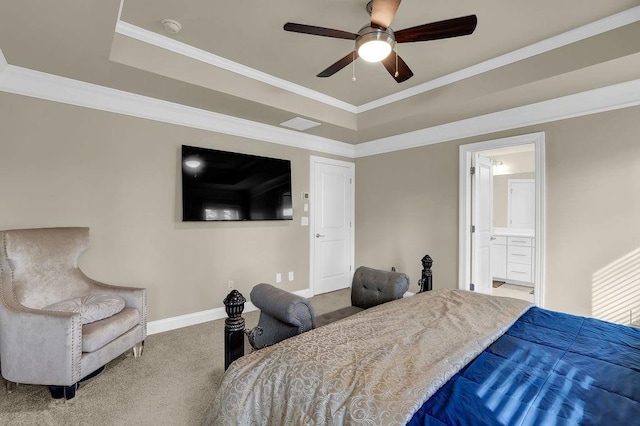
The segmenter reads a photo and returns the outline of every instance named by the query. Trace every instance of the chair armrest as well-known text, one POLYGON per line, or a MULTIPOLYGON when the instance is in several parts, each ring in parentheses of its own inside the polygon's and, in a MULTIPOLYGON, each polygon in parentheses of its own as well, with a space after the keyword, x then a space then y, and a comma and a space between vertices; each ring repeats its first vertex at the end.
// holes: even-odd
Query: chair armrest
POLYGON ((352 290, 351 297, 352 305, 365 309, 394 300, 402 298, 404 293, 409 289, 409 278, 403 273, 379 270, 362 266, 355 271, 352 283, 352 290))
POLYGON ((275 287, 269 284, 262 283, 256 285, 251 291, 250 296, 251 302, 264 313, 286 324, 289 324, 298 328, 300 332, 307 331, 315 327, 315 316, 313 308, 308 300, 296 295, 275 287))
POLYGON ((112 285, 99 282, 88 277, 83 273, 85 278, 93 288, 102 293, 116 295, 122 297, 125 301, 125 306, 138 309, 140 316, 140 324, 143 326, 144 334, 143 338, 146 338, 147 333, 146 329, 147 319, 147 289, 145 288, 118 286, 112 285))
POLYGON ((102 293, 117 295, 121 297, 125 300, 125 306, 135 308, 141 311, 146 310, 146 288, 118 286, 102 283, 87 277, 89 284, 102 293))
POLYGON ((0 303, 0 352, 2 375, 5 379, 19 383, 69 386, 75 383, 89 372, 81 372, 82 340, 82 326, 81 317, 79 313, 48 311, 28 308, 9 300, 3 299, 0 303))

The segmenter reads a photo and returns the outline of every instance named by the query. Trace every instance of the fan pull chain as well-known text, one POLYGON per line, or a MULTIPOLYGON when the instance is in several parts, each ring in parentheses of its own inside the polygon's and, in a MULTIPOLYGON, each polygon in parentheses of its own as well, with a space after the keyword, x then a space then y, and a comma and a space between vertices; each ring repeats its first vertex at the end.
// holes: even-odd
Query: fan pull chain
POLYGON ((352 82, 354 82, 356 81, 355 68, 355 51, 356 53, 355 49, 352 54, 352 82))
POLYGON ((396 69, 394 77, 399 77, 398 64, 398 57, 397 46, 397 42, 394 42, 395 60, 396 69))

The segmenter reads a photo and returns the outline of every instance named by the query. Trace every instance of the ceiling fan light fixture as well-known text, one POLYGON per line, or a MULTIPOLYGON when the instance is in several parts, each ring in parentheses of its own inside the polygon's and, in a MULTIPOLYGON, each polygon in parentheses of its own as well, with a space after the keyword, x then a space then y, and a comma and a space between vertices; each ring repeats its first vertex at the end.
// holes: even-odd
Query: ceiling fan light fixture
POLYGON ((361 45, 358 49, 358 55, 363 59, 368 62, 372 62, 373 63, 381 61, 389 55, 391 51, 391 46, 387 42, 379 40, 373 40, 365 43, 361 45))
POLYGON ((367 26, 359 32, 359 36, 356 40, 356 48, 359 57, 368 62, 379 62, 386 58, 391 53, 393 44, 395 40, 391 29, 383 30, 367 26))

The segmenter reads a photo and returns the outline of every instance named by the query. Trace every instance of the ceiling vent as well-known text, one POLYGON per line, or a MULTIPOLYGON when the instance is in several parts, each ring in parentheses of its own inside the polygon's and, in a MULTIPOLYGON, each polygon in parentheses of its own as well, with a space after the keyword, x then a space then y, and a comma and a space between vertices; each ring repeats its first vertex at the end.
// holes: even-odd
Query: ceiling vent
POLYGON ((311 128, 315 127, 321 124, 321 123, 298 117, 285 121, 279 125, 300 131, 304 131, 311 128))

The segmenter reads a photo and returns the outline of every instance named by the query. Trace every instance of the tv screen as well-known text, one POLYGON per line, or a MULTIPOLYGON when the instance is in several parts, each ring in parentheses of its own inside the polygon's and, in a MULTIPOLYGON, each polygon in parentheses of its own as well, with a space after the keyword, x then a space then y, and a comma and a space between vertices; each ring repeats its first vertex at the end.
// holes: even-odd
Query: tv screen
POLYGON ((182 185, 183 221, 240 221, 263 220, 293 220, 291 189, 291 165, 289 160, 277 159, 182 145, 182 185))

